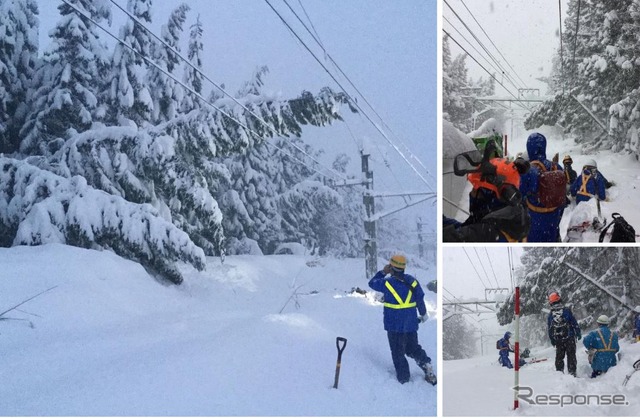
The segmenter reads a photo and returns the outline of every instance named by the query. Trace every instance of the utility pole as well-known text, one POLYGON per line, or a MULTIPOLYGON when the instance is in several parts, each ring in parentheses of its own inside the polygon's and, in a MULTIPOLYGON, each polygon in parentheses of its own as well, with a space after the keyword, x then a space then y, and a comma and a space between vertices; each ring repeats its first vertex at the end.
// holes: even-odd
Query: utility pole
POLYGON ((369 170, 369 159, 370 155, 361 150, 361 155, 362 171, 366 186, 366 190, 363 199, 366 214, 364 222, 365 242, 364 246, 366 274, 368 278, 373 277, 378 270, 377 265, 377 246, 376 223, 373 217, 375 213, 375 206, 374 197, 371 193, 373 188, 373 172, 369 170))
POLYGON ((419 216, 417 224, 418 238, 418 243, 419 241, 418 248, 419 256, 424 259, 424 246, 422 230, 422 221, 420 217, 419 216))

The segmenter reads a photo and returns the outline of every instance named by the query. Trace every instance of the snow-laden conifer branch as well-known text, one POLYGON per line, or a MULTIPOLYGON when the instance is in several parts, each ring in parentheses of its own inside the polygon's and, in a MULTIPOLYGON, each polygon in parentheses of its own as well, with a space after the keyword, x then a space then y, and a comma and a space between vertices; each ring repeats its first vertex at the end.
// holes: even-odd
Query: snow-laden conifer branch
POLYGON ((174 263, 180 261, 189 263, 202 271, 205 262, 203 251, 190 240, 187 234, 159 216, 158 210, 147 204, 135 204, 118 197, 89 187, 83 177, 77 176, 67 179, 42 170, 23 161, 2 157, 0 161, 0 229, 5 240, 12 239, 12 245, 37 245, 51 243, 64 243, 86 248, 108 248, 122 256, 137 261, 158 275, 175 283, 179 283, 183 280, 174 263))

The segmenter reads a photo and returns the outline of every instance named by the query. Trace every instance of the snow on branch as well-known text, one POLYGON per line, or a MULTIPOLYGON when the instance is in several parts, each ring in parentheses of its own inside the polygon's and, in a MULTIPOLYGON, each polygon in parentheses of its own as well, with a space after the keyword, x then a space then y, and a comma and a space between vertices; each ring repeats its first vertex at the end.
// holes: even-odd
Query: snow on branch
POLYGON ((111 249, 119 255, 139 262, 152 272, 177 284, 182 283, 182 277, 175 266, 178 261, 189 263, 199 270, 203 270, 205 265, 204 251, 192 242, 188 235, 160 216, 158 210, 147 204, 136 204, 95 189, 88 185, 85 178, 77 176, 67 179, 36 167, 26 162, 2 157, 0 161, 0 231, 3 238, 0 245, 37 245, 49 243, 61 243, 86 248, 111 249))

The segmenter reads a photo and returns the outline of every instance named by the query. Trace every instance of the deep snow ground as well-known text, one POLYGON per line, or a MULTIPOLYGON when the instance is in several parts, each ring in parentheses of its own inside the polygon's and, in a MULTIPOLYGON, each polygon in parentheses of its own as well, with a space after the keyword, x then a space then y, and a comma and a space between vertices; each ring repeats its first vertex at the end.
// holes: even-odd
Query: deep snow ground
MULTIPOLYGON (((521 399, 518 411, 513 410, 513 403, 514 372, 499 365, 497 352, 486 356, 462 360, 443 361, 443 412, 445 416, 640 416, 640 401, 638 394, 640 387, 640 372, 635 372, 626 387, 621 386, 625 376, 631 372, 633 362, 640 358, 640 344, 621 343, 622 358, 619 364, 611 369, 606 374, 594 379, 589 378, 591 371, 582 341, 577 341, 577 357, 578 361, 577 378, 556 371, 554 366, 555 350, 551 347, 530 349, 537 358, 548 358, 547 361, 523 366, 520 370, 520 386, 528 386, 534 391, 534 395, 624 395, 629 405, 620 406, 604 405, 597 405, 593 398, 590 405, 532 405, 521 399)), ((582 402, 578 397, 575 402, 582 402)), ((513 354, 509 355, 513 362, 513 354)), ((569 403, 568 397, 565 403, 569 403)))
MULTIPOLYGON (((106 251, 100 252, 59 245, 0 249, 0 312, 49 287, 58 286, 6 315, 20 320, 0 320, 0 416, 37 415, 144 415, 345 416, 436 415, 436 388, 422 380, 422 372, 411 361, 412 381, 402 386, 396 381, 382 322, 382 306, 370 295, 351 294, 352 287, 368 288, 362 260, 318 259, 304 256, 228 257, 222 265, 219 259, 209 258, 206 272, 185 269, 186 281, 182 286, 163 286, 148 276, 142 267, 106 251), (332 389, 337 353, 335 340, 338 335, 349 339, 343 355, 339 389, 332 389)), ((436 363, 436 295, 427 291, 426 301, 432 318, 419 330, 420 343, 436 363)), ((409 268, 423 284, 435 278, 435 272, 409 268)))

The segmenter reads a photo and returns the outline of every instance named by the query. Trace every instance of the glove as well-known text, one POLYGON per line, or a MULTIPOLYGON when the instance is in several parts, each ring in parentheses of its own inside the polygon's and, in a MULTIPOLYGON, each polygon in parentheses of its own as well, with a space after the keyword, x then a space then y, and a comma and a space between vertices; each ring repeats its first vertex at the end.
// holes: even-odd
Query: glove
POLYGON ((551 340, 551 345, 555 347, 556 344, 555 340, 551 340))
POLYGON ((437 280, 434 280, 427 283, 427 289, 432 292, 437 293, 437 280))
POLYGON ((419 324, 420 323, 425 323, 428 318, 428 314, 424 314, 426 315, 422 315, 418 317, 419 324))
POLYGON ((382 272, 386 275, 391 273, 391 265, 385 265, 383 268, 382 272))
POLYGON ((577 332, 577 340, 581 340, 582 337, 581 332, 579 329, 577 332))

